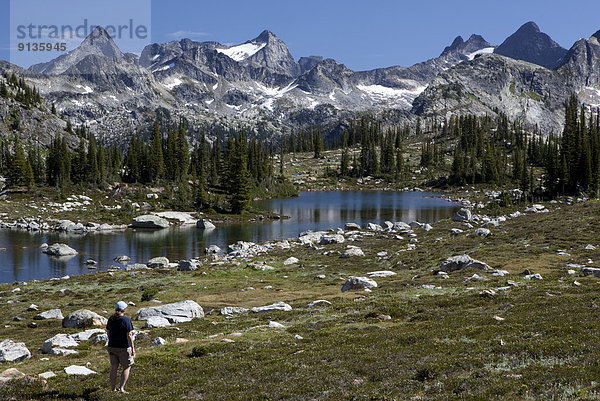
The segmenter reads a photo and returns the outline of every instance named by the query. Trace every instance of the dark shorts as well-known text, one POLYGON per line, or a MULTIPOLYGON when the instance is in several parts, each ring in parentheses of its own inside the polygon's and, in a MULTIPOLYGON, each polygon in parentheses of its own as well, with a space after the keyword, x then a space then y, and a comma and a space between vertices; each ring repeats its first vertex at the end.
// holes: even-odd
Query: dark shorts
POLYGON ((132 347, 126 348, 122 348, 106 347, 109 354, 110 360, 111 365, 116 365, 121 364, 125 368, 127 368, 134 364, 134 358, 132 354, 132 347))

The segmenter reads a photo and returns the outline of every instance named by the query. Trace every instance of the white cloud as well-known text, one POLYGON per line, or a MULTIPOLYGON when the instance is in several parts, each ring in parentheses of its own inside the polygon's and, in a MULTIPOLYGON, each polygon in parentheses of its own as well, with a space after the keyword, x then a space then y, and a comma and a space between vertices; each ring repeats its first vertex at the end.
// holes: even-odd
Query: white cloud
POLYGON ((166 35, 175 38, 186 38, 203 37, 211 35, 209 34, 211 33, 204 32, 200 32, 185 30, 180 30, 175 32, 169 33, 166 35))

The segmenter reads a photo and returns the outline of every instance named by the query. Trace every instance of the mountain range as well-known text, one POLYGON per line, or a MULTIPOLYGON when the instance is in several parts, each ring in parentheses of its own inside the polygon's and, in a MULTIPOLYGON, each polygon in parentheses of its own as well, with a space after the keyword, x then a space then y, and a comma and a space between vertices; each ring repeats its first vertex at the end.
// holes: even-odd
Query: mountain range
MULTIPOLYGON (((75 49, 53 60, 25 69, 6 62, 0 62, 0 72, 15 72, 37 87, 46 101, 55 105, 58 113, 74 125, 85 124, 104 139, 121 142, 132 132, 149 127, 157 117, 169 122, 183 116, 188 120, 191 132, 215 132, 228 128, 245 127, 258 135, 272 135, 299 126, 334 125, 359 112, 368 112, 390 123, 405 121, 414 122, 417 116, 443 118, 453 114, 475 113, 492 115, 503 111, 510 118, 541 129, 543 133, 560 132, 563 122, 563 108, 566 98, 574 92, 582 102, 594 107, 600 105, 600 30, 587 39, 579 39, 568 51, 557 44, 533 22, 527 22, 498 46, 489 43, 479 35, 471 35, 466 41, 459 36, 435 58, 407 67, 396 66, 365 71, 353 71, 337 61, 317 56, 294 58, 285 43, 267 29, 257 37, 239 45, 229 46, 214 42, 196 42, 188 39, 146 46, 140 55, 122 52, 107 32, 99 27, 75 49)), ((0 113, 0 132, 6 134, 9 130, 0 113)))

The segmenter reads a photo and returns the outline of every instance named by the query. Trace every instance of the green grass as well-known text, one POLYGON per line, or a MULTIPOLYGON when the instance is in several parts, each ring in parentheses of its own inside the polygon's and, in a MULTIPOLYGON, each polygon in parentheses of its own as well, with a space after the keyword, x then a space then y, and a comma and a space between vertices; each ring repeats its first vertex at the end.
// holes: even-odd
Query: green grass
POLYGON ((298 247, 291 250, 278 250, 253 259, 273 265, 276 271, 261 272, 246 268, 246 263, 216 266, 205 260, 199 272, 98 273, 73 278, 68 281, 49 281, 20 285, 22 292, 11 292, 15 285, 0 285, 0 313, 5 327, 1 337, 25 342, 34 355, 29 361, 3 366, 14 367, 31 376, 51 369, 59 375, 44 385, 39 381, 13 382, 0 388, 1 399, 84 400, 242 399, 331 400, 349 399, 496 400, 575 400, 600 398, 598 361, 600 327, 596 322, 600 309, 598 278, 567 275, 565 264, 600 260, 600 251, 584 251, 586 243, 599 245, 599 202, 562 206, 551 213, 524 216, 494 228, 489 238, 449 237, 448 229, 462 225, 448 221, 438 222, 430 232, 418 231, 419 248, 405 253, 406 242, 389 238, 365 237, 357 243, 367 255, 357 261, 322 255, 324 251, 343 250, 346 244, 325 246, 321 251, 298 247), (127 313, 155 304, 139 301, 146 288, 158 288, 157 296, 163 303, 193 298, 208 312, 224 306, 259 306, 282 300, 292 305, 294 311, 263 314, 245 314, 229 319, 214 312, 201 319, 169 328, 155 329, 138 341, 138 355, 129 384, 130 396, 116 396, 107 390, 109 363, 102 345, 80 344, 78 355, 41 361, 42 354, 38 350, 44 340, 60 332, 78 331, 60 328, 59 321, 41 321, 37 330, 25 327, 35 313, 24 311, 32 301, 43 310, 58 307, 65 313, 84 307, 99 312, 110 309, 116 300, 123 299, 137 303, 127 313), (463 252, 511 273, 508 277, 492 277, 477 270, 491 280, 463 282, 476 271, 453 272, 446 281, 435 274, 442 259, 463 252), (372 292, 340 292, 345 277, 382 269, 393 269, 398 276, 376 279, 379 286, 372 292), (85 378, 66 377, 62 369, 71 364, 87 364, 99 373, 85 378), (479 290, 504 286, 508 278, 522 284, 489 298, 479 297, 479 290), (525 267, 545 277, 543 281, 525 281, 520 274, 525 267), (332 301, 332 306, 309 309, 306 305, 317 298, 332 301), (305 267, 283 266, 282 261, 294 254, 305 267), (165 347, 150 347, 151 341, 159 335, 169 341, 165 347), (283 331, 264 327, 272 319, 287 326, 283 331), (388 250, 389 260, 379 260, 374 254, 388 250), (556 256, 558 249, 566 249, 572 256, 556 256), (442 289, 422 289, 422 284, 434 284, 442 289), (377 315, 390 315, 392 320, 379 320, 377 315), (326 280, 314 279, 317 274, 326 274, 326 280), (11 321, 17 315, 26 318, 20 322, 11 321), (59 295, 62 288, 69 288, 68 295, 59 295))

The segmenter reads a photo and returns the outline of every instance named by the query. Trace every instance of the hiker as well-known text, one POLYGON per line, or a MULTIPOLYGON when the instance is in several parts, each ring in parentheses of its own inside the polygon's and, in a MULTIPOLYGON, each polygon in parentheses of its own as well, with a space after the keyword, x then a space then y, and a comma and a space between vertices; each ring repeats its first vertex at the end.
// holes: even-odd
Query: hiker
POLYGON ((119 391, 126 394, 125 385, 129 377, 131 367, 134 363, 135 349, 132 330, 133 326, 131 321, 128 317, 124 316, 128 304, 123 301, 118 301, 115 307, 115 312, 109 319, 106 328, 109 340, 107 349, 110 358, 111 368, 110 375, 111 391, 119 391), (120 363, 123 367, 119 387, 116 388, 117 372, 120 363))

